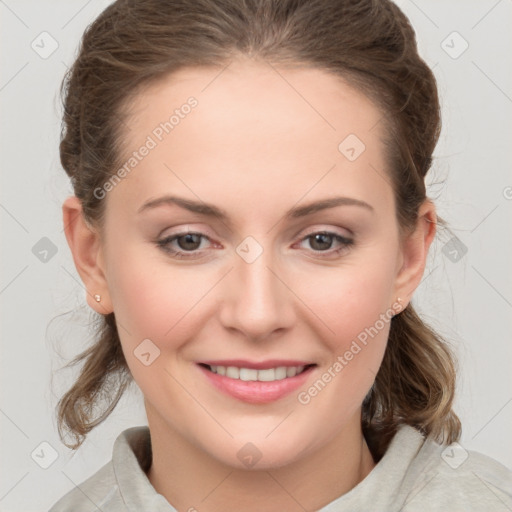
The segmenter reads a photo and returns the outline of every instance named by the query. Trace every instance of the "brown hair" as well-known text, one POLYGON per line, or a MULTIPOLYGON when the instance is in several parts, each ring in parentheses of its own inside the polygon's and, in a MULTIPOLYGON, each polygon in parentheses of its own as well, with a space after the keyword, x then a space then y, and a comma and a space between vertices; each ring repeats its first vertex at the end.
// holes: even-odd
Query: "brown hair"
MULTIPOLYGON (((402 232, 412 229, 416 224, 419 207, 426 198, 425 179, 441 129, 440 110, 436 81, 432 72, 418 54, 415 33, 407 18, 395 4, 387 0, 193 0, 116 0, 85 31, 76 60, 65 76, 61 87, 64 109, 60 154, 62 165, 71 179, 75 195, 81 200, 85 220, 101 228, 105 203, 93 193, 122 165, 121 154, 124 124, 129 103, 141 89, 184 67, 225 65, 238 56, 256 57, 274 64, 317 68, 334 73, 363 92, 381 108, 389 166, 388 177, 395 191, 397 219, 402 232)), ((460 438, 460 421, 452 410, 455 386, 455 369, 452 355, 445 342, 424 323, 410 305, 392 320, 388 343, 382 364, 372 388, 363 402, 362 427, 375 457, 380 459, 399 424, 408 424, 441 442, 452 442, 460 438)), ((84 362, 79 378, 58 403, 59 434, 62 440, 64 426, 77 441, 66 446, 77 449, 89 431, 108 417, 132 379, 121 349, 114 313, 102 317, 94 344, 67 365, 84 362), (92 409, 106 399, 106 407, 95 416, 92 409)))

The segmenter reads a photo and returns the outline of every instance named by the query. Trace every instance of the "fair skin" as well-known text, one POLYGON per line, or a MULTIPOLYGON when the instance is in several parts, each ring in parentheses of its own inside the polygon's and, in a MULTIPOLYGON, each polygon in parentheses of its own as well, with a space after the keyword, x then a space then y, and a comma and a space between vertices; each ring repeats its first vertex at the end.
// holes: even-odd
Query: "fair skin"
POLYGON ((350 347, 359 334, 378 320, 400 297, 405 308, 422 277, 429 246, 435 234, 435 212, 431 201, 423 203, 415 232, 401 240, 396 219, 393 189, 384 177, 386 167, 380 130, 382 113, 369 99, 337 78, 317 69, 280 69, 280 74, 264 63, 240 59, 221 72, 206 68, 182 70, 138 94, 125 138, 128 153, 140 147, 153 130, 192 95, 199 103, 107 196, 105 224, 101 233, 84 222, 79 201, 73 196, 64 201, 63 210, 66 235, 75 263, 86 288, 88 304, 100 314, 115 313, 123 349, 130 371, 144 395, 154 457, 147 477, 155 488, 178 510, 220 511, 235 508, 246 511, 317 510, 357 485, 376 466, 361 431, 361 403, 371 387, 383 356, 389 331, 389 321, 306 405, 298 400, 350 347), (211 383, 200 361, 242 359, 253 362, 294 359, 313 365, 297 390, 268 402, 257 403, 224 393, 211 383), (167 194, 215 205, 229 215, 225 221, 168 204, 137 213, 144 202, 167 194), (285 217, 287 210, 338 195, 368 204, 343 204, 299 217, 285 217), (195 240, 175 239, 167 247, 191 254, 189 259, 176 259, 155 243, 185 230, 205 235, 195 240), (346 135, 355 133, 367 149, 351 162, 337 148, 346 135), (133 354, 143 339, 150 339, 161 353, 149 366, 133 354), (237 247, 250 235, 264 252, 249 263, 237 253, 237 247), (249 442, 256 447, 261 458, 250 468, 236 455, 249 442), (354 242, 346 247, 334 236, 323 240, 308 236, 324 230, 354 242), (101 294, 101 304, 92 297, 101 294))

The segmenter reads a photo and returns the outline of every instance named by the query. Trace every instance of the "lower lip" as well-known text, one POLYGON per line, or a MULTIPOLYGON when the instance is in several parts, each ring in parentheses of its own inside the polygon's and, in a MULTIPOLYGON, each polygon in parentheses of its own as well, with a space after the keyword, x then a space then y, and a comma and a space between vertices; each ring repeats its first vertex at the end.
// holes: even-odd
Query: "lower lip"
POLYGON ((198 366, 203 373, 216 388, 228 395, 248 403, 267 403, 275 401, 291 393, 299 388, 307 379, 314 368, 314 366, 308 368, 300 374, 296 376, 270 382, 256 381, 243 381, 238 379, 234 379, 214 373, 199 364, 198 366))

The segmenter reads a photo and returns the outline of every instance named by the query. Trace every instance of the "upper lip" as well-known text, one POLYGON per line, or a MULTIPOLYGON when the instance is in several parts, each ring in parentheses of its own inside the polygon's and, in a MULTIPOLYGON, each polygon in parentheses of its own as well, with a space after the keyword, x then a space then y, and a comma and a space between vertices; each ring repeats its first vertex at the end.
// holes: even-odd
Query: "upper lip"
POLYGON ((310 361, 288 360, 282 360, 276 359, 261 361, 252 361, 240 359, 231 359, 229 360, 213 360, 199 361, 199 364, 203 364, 211 366, 224 366, 229 367, 229 366, 241 368, 258 369, 267 369, 281 367, 291 367, 306 366, 314 364, 310 361))

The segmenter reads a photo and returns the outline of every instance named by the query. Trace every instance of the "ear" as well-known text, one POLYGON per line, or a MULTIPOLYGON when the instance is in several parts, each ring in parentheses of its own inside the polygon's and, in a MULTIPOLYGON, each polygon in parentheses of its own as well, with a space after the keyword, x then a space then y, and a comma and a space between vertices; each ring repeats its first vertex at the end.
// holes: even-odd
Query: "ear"
POLYGON ((75 196, 70 196, 64 202, 62 207, 64 228, 66 239, 71 250, 75 266, 85 286, 86 292, 86 299, 90 307, 99 313, 105 315, 111 313, 113 309, 108 291, 104 269, 101 239, 99 233, 85 220, 80 200, 75 196), (101 295, 101 302, 96 302, 94 295, 101 295))
POLYGON ((400 297, 402 308, 406 307, 410 301, 413 293, 420 283, 424 273, 429 249, 436 232, 437 218, 434 204, 427 198, 419 209, 417 224, 413 232, 407 235, 402 242, 401 249, 401 264, 396 277, 395 284, 395 297, 400 297))

